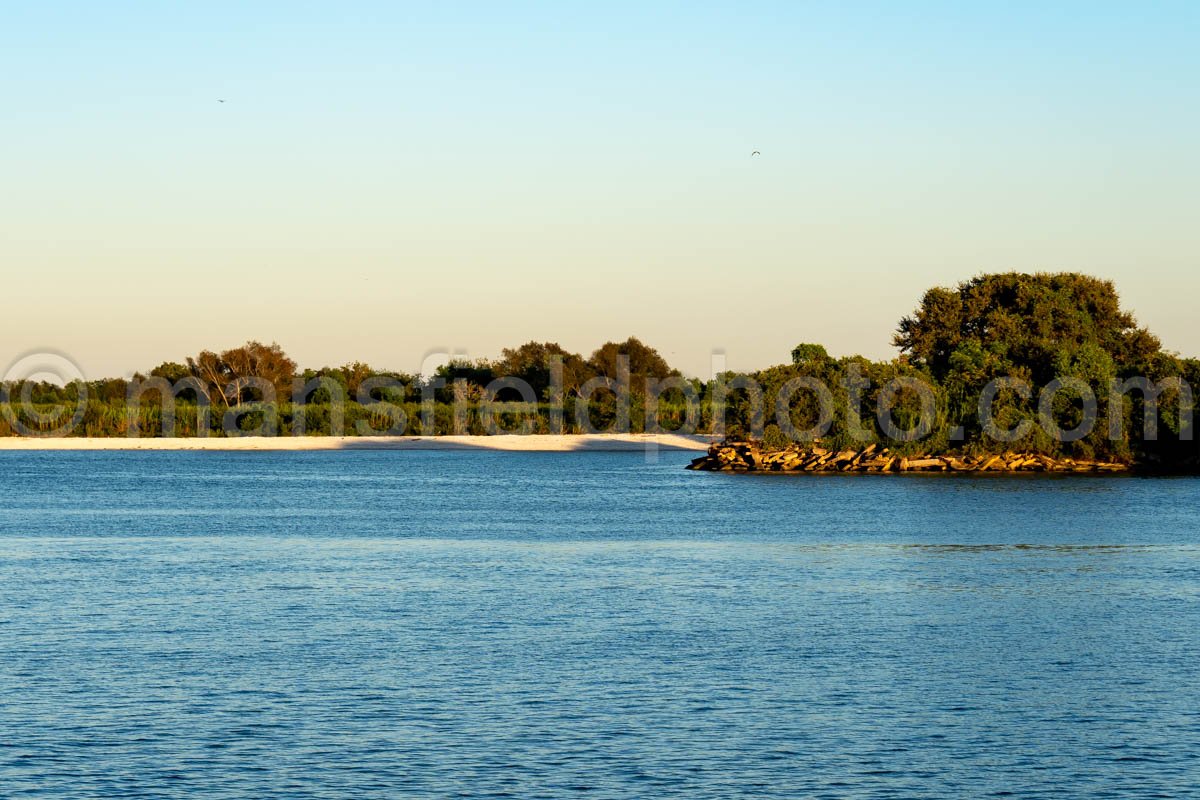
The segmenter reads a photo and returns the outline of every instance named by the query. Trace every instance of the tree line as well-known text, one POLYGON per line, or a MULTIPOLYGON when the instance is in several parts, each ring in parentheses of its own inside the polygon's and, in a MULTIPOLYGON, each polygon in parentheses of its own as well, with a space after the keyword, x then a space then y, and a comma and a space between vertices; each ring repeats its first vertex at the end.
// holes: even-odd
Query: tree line
POLYGON ((896 327, 894 360, 874 361, 858 356, 832 358, 820 344, 798 344, 789 362, 744 374, 726 373, 706 382, 684 377, 652 347, 635 338, 605 343, 586 358, 553 342, 528 342, 490 359, 452 361, 426 376, 378 370, 361 362, 303 371, 278 345, 253 342, 221 352, 205 351, 179 362, 166 362, 130 380, 112 379, 59 386, 46 383, 5 386, 0 434, 54 430, 53 408, 83 408, 72 434, 89 436, 228 435, 243 433, 347 435, 680 430, 765 440, 770 447, 815 437, 836 448, 881 443, 898 449, 974 453, 1024 449, 1057 457, 1096 458, 1176 467, 1199 462, 1191 424, 1192 388, 1200 379, 1200 361, 1170 353, 1121 306, 1113 283, 1084 275, 1009 273, 979 276, 951 288, 932 288, 896 327))

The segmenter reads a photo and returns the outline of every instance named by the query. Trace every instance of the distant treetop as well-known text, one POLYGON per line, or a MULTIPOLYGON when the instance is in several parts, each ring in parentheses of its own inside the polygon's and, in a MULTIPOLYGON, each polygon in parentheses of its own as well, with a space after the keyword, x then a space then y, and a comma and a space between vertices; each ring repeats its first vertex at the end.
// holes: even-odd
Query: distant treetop
POLYGON ((823 362, 828 360, 829 358, 826 348, 820 344, 802 343, 795 346, 791 352, 792 362, 795 365, 803 365, 823 362))

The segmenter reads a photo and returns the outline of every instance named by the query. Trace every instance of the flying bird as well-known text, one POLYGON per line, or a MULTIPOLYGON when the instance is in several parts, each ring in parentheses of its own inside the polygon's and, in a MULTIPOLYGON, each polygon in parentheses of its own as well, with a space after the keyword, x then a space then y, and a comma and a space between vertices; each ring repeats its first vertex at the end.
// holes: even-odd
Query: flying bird
POLYGON ((223 99, 218 99, 218 101, 216 102, 224 104, 226 101, 223 99))
POLYGON ((755 150, 751 152, 751 157, 761 155, 760 151, 756 150, 755 150))

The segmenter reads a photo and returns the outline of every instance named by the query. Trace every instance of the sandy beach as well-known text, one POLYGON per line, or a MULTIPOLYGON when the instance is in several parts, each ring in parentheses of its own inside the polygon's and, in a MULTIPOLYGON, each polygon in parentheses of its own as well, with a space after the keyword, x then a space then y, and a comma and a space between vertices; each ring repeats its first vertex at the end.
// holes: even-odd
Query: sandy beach
POLYGON ((713 438, 705 435, 660 434, 582 434, 578 435, 544 435, 448 436, 358 437, 303 436, 212 438, 80 438, 0 437, 0 451, 125 450, 203 451, 299 451, 344 450, 479 450, 545 452, 606 451, 634 451, 646 449, 704 451, 713 438))

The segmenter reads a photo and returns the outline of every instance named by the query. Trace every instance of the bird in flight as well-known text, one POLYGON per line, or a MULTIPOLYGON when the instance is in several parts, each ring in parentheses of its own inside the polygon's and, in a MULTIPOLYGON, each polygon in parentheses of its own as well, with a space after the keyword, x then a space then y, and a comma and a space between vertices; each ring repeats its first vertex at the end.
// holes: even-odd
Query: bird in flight
POLYGON ((760 151, 756 150, 755 150, 751 152, 751 157, 761 155, 760 151))
POLYGON ((226 101, 223 99, 218 99, 218 101, 216 102, 224 104, 226 101))

